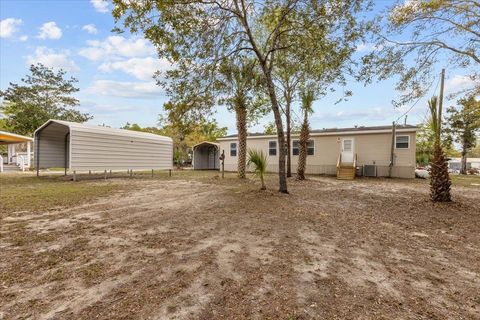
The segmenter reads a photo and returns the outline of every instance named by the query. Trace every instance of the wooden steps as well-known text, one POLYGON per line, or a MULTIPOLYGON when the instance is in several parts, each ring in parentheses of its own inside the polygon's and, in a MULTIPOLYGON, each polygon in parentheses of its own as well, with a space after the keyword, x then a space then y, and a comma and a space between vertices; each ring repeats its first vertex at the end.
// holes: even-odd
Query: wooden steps
POLYGON ((346 163, 342 163, 342 158, 340 153, 337 163, 337 179, 342 180, 353 180, 355 179, 356 171, 357 155, 355 153, 354 157, 353 162, 346 163))
POLYGON ((356 170, 355 167, 351 166, 344 166, 342 165, 337 168, 337 179, 342 180, 353 180, 355 177, 356 170))

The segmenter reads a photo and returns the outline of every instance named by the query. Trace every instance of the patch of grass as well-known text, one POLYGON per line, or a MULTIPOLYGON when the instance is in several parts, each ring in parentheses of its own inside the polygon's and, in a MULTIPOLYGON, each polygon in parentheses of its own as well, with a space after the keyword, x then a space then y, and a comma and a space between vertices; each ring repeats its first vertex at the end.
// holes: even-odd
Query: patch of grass
POLYGON ((119 189, 121 185, 113 182, 95 180, 74 182, 67 180, 62 176, 49 176, 37 177, 31 176, 5 175, 0 178, 0 214, 10 213, 23 211, 33 212, 46 210, 57 207, 67 207, 102 196, 109 194, 119 189))
POLYGON ((104 277, 107 273, 108 269, 104 263, 100 262, 95 262, 85 266, 79 270, 80 274, 81 274, 82 278, 87 286, 91 286, 100 282, 101 282, 104 277))
POLYGON ((455 186, 460 186, 473 187, 480 188, 480 176, 478 175, 450 175, 450 176, 452 180, 452 184, 455 186))

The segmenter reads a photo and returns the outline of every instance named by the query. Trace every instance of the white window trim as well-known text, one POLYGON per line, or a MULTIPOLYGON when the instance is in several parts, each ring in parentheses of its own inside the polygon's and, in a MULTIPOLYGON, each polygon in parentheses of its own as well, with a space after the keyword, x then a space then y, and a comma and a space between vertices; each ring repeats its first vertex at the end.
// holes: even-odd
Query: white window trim
POLYGON ((234 142, 231 142, 230 145, 230 149, 229 156, 232 157, 236 157, 238 154, 238 143, 234 142), (234 143, 235 145, 235 154, 236 155, 232 156, 232 149, 233 151, 232 146, 234 143))
MULTIPOLYGON (((308 144, 307 147, 307 156, 315 156, 316 152, 316 148, 315 139, 310 139, 307 141, 312 141, 313 143, 313 153, 312 155, 308 155, 308 144)), ((298 141, 299 144, 299 139, 295 139, 293 140, 292 141, 292 145, 291 150, 292 156, 298 157, 300 155, 294 155, 293 152, 294 146, 293 148, 294 141, 298 141)))
POLYGON ((279 156, 278 155, 278 142, 275 140, 269 140, 268 143, 268 156, 273 157, 279 156), (275 142, 275 146, 276 154, 274 155, 270 155, 270 150, 274 148, 270 148, 270 142, 275 142))
POLYGON ((395 135, 395 149, 402 150, 406 150, 410 149, 410 135, 395 135), (406 148, 397 148, 397 137, 406 137, 404 136, 408 137, 408 147, 406 148))

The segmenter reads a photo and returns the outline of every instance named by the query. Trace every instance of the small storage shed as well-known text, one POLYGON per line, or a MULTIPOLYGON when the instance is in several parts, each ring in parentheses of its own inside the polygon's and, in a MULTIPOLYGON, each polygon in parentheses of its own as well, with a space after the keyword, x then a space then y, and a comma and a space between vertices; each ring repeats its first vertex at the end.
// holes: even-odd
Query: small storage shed
POLYGON ((49 120, 34 132, 35 151, 34 166, 38 169, 62 167, 74 171, 127 170, 173 169, 173 144, 171 138, 149 133, 99 126, 88 125, 72 122, 57 120, 49 120))
POLYGON ((193 146, 193 168, 196 170, 217 170, 220 168, 219 151, 219 144, 205 141, 200 143, 193 146))

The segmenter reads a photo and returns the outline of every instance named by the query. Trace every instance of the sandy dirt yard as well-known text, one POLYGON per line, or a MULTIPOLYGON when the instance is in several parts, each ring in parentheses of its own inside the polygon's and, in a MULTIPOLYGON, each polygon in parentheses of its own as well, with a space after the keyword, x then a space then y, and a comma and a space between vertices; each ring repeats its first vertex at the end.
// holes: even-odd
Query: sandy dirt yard
MULTIPOLYGON (((199 179, 118 179, 133 187, 75 207, 32 212, 4 212, 0 217, 0 319, 352 319, 480 319, 480 189, 476 187, 456 187, 453 192, 455 203, 434 205, 428 199, 428 183, 383 179, 343 181, 325 177, 313 177, 304 182, 290 181, 290 196, 271 191, 258 192, 258 183, 233 179, 220 180, 212 173, 210 177, 199 179)), ((276 189, 274 176, 268 178, 269 188, 276 189)))

